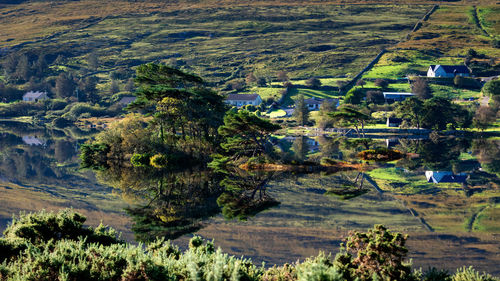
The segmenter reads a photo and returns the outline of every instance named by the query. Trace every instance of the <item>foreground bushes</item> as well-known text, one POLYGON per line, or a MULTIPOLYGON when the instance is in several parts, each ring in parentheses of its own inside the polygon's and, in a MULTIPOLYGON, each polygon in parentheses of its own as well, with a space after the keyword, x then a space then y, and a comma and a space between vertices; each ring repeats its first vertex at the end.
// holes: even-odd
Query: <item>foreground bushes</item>
POLYGON ((82 226, 86 218, 78 214, 67 210, 56 214, 44 212, 22 215, 9 226, 0 240, 0 280, 249 280, 287 281, 298 280, 414 280, 492 281, 500 280, 488 275, 479 273, 470 268, 462 268, 453 277, 445 271, 433 270, 423 273, 419 271, 411 271, 410 265, 404 262, 406 236, 399 233, 392 233, 380 225, 366 233, 353 233, 345 241, 345 248, 334 258, 329 255, 321 254, 297 264, 268 268, 253 265, 250 260, 239 258, 222 253, 220 249, 216 250, 212 242, 207 242, 196 236, 189 242, 189 249, 182 253, 177 247, 161 239, 146 246, 127 244, 117 238, 114 231, 101 226, 95 229, 82 226))

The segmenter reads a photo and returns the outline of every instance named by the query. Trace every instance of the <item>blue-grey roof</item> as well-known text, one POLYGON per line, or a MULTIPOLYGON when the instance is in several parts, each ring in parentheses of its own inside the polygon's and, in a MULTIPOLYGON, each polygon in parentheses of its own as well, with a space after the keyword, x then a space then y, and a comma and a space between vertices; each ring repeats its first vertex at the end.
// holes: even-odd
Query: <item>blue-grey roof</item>
POLYGON ((469 74, 470 72, 469 68, 467 66, 463 65, 431 65, 430 67, 434 70, 432 71, 436 71, 438 67, 441 67, 447 73, 453 74, 454 73, 462 73, 469 74))
POLYGON ((240 101, 252 101, 256 100, 259 95, 257 94, 229 94, 227 98, 227 100, 240 101))
POLYGON ((427 179, 429 183, 433 182, 434 183, 465 183, 467 179, 467 175, 463 173, 457 174, 453 174, 452 172, 448 171, 426 171, 425 174, 427 179))
POLYGON ((43 95, 47 93, 46 92, 34 91, 30 91, 26 93, 23 96, 23 98, 36 98, 34 99, 38 98, 43 95))

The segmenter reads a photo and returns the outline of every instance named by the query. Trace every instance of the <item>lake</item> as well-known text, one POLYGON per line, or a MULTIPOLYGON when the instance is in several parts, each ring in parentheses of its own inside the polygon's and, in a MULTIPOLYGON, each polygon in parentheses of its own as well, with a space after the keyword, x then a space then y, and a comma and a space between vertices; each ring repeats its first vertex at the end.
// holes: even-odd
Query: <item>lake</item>
MULTIPOLYGON (((416 267, 433 266, 453 270, 464 265, 473 265, 476 269, 500 275, 500 247, 500 140, 444 138, 436 139, 401 139, 395 136, 388 139, 374 140, 369 146, 392 147, 409 153, 410 157, 394 162, 365 164, 362 171, 352 171, 299 174, 279 172, 250 172, 235 170, 218 173, 194 167, 188 171, 163 172, 142 170, 129 167, 113 167, 104 171, 81 170, 79 166, 78 147, 97 132, 72 127, 62 130, 50 130, 16 122, 0 122, 0 229, 3 231, 14 214, 24 211, 53 210, 72 208, 88 217, 87 224, 95 226, 101 222, 117 229, 128 242, 149 241, 159 235, 171 239, 184 248, 193 233, 215 241, 216 246, 231 254, 249 257, 256 263, 279 264, 288 263, 314 255, 321 251, 336 253, 343 238, 352 230, 365 230, 376 224, 383 224, 391 229, 408 233, 409 256, 416 267)), ((356 153, 365 148, 357 142, 326 137, 307 138, 287 136, 277 138, 274 142, 295 157, 317 160, 323 157, 340 160, 357 161, 356 153)))

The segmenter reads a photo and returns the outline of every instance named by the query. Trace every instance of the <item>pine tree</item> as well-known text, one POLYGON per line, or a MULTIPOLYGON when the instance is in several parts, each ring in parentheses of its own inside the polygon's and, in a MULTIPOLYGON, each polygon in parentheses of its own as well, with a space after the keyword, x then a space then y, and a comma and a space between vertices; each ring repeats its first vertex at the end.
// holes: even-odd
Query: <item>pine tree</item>
POLYGON ((55 90, 57 97, 62 98, 66 98, 72 96, 76 86, 72 78, 65 74, 66 73, 62 73, 57 77, 56 82, 55 90))
POLYGON ((299 125, 303 126, 307 124, 309 120, 309 111, 305 102, 304 97, 303 95, 299 95, 296 101, 295 102, 295 109, 293 115, 295 119, 299 125))

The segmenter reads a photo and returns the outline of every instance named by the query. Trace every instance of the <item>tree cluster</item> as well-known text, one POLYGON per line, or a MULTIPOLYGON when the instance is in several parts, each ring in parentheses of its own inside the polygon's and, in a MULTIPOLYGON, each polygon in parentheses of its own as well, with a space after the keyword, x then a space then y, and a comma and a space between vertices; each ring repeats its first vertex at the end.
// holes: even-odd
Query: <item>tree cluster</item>
POLYGON ((409 126, 419 128, 425 128, 437 130, 441 130, 458 128, 462 129, 469 128, 472 124, 473 112, 457 104, 452 103, 447 99, 439 97, 434 97, 425 101, 413 97, 406 99, 397 105, 395 109, 396 114, 400 117, 406 119, 409 126))

